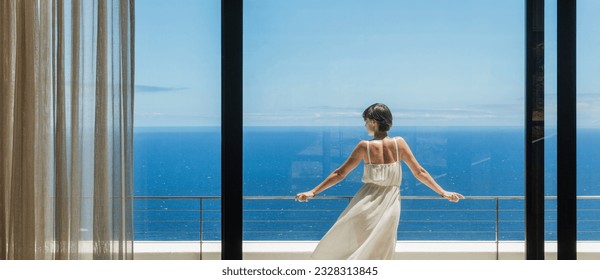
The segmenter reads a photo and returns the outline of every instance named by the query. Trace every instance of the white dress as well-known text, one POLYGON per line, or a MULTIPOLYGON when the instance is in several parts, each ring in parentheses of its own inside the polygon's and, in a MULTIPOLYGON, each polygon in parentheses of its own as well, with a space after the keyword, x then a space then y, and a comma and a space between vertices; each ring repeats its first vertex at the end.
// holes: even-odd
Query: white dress
POLYGON ((365 184, 356 194, 331 228, 320 241, 311 257, 315 259, 360 259, 364 260, 385 259, 392 259, 395 249, 400 213, 400 185, 402 178, 401 164, 398 155, 398 147, 395 137, 394 142, 396 146, 396 161, 388 164, 371 164, 369 148, 369 141, 367 141, 367 150, 369 163, 365 165, 362 180, 365 184))

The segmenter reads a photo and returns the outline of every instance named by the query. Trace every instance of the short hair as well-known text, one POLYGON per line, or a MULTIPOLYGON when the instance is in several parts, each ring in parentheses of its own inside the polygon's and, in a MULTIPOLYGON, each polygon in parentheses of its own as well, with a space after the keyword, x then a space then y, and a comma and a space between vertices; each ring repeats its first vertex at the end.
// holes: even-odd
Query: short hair
POLYGON ((379 130, 382 131, 387 131, 391 128, 392 124, 392 114, 388 107, 384 104, 380 103, 375 103, 364 110, 363 114, 363 119, 365 120, 369 119, 374 120, 377 122, 379 130))

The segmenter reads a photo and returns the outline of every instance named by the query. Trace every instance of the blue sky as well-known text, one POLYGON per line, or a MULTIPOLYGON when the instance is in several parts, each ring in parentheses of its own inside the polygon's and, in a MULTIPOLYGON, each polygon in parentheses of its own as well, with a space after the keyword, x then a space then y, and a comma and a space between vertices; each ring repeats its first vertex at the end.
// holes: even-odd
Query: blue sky
MULTIPOLYGON (((452 125, 519 126, 523 124, 524 102, 524 0, 408 0, 404 1, 392 0, 369 1, 365 0, 246 0, 244 5, 244 125, 362 125, 361 111, 374 102, 387 103, 393 111, 396 125, 424 125, 439 126, 452 125)), ((175 1, 145 0, 136 2, 136 126, 189 126, 220 125, 220 0, 179 0, 175 1)), ((599 126, 600 94, 600 59, 600 25, 596 16, 600 10, 600 1, 579 1, 579 55, 587 58, 578 60, 580 124, 587 126, 599 126)), ((550 115, 555 105, 555 77, 551 73, 556 69, 552 43, 553 35, 547 31, 547 110, 550 115)), ((547 17, 552 19, 553 3, 547 3, 547 17)), ((549 20, 546 25, 549 32, 555 23, 549 20)))
POLYGON ((136 43, 136 69, 135 126, 177 126, 220 125, 220 47, 220 1, 178 0, 174 1, 156 0, 136 1, 136 43))

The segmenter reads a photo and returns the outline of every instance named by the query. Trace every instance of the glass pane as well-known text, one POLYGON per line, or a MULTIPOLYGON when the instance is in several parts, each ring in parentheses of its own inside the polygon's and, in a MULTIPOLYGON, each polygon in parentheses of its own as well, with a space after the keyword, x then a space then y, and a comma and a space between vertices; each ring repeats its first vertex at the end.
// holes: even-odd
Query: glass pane
POLYGON ((600 175, 600 150, 597 145, 600 141, 600 80, 600 51, 598 47, 600 43, 600 20, 597 16, 600 12, 600 2, 592 0, 582 0, 577 2, 577 118, 577 185, 577 194, 579 198, 577 202, 578 214, 578 240, 583 242, 578 242, 578 257, 583 259, 593 257, 597 258, 598 249, 594 250, 589 247, 590 241, 600 241, 600 222, 597 218, 600 214, 600 175))
POLYGON ((547 0, 545 3, 545 41, 544 74, 545 108, 544 123, 545 127, 544 150, 544 169, 545 174, 544 178, 545 196, 545 238, 546 242, 545 247, 545 259, 557 259, 556 251, 557 229, 557 202, 556 198, 557 192, 557 30, 557 5, 556 0, 547 0))
POLYGON ((135 123, 135 241, 159 241, 158 243, 136 242, 136 253, 151 250, 158 252, 169 252, 180 251, 186 253, 185 258, 220 259, 220 197, 220 0, 205 1, 187 0, 183 1, 145 0, 136 2, 136 72, 135 123))
MULTIPOLYGON (((244 240, 311 241, 305 251, 310 251, 333 224, 361 186, 363 162, 341 182, 307 203, 294 202, 293 197, 296 193, 312 189, 345 161, 360 140, 369 140, 361 114, 366 107, 376 102, 386 103, 391 109, 395 119, 389 135, 404 138, 423 167, 446 189, 463 193, 469 198, 457 204, 446 202, 416 179, 406 165, 402 164, 402 211, 397 236, 399 241, 461 240, 466 241, 524 241, 523 206, 524 182, 524 4, 522 0, 504 1, 305 1, 247 0, 244 7, 244 192, 247 197, 244 207, 244 240)), ((508 247, 498 246, 502 250, 513 250, 508 247)), ((522 246, 515 250, 522 255, 522 246)))

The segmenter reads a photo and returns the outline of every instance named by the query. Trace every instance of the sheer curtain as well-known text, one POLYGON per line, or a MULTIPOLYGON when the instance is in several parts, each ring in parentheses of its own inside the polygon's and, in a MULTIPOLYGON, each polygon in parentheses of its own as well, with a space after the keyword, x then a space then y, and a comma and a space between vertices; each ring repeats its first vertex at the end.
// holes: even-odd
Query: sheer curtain
POLYGON ((134 0, 1 0, 0 5, 0 259, 133 259, 132 212, 132 188, 133 184, 132 163, 134 64, 134 0))

